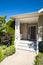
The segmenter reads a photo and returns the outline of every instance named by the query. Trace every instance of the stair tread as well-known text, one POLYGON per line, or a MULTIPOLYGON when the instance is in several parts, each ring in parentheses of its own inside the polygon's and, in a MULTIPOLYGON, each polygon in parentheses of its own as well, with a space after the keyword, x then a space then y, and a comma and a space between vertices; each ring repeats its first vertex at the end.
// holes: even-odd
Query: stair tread
POLYGON ((31 48, 32 49, 28 48, 25 48, 17 47, 17 49, 27 50, 34 51, 35 51, 35 50, 31 48))

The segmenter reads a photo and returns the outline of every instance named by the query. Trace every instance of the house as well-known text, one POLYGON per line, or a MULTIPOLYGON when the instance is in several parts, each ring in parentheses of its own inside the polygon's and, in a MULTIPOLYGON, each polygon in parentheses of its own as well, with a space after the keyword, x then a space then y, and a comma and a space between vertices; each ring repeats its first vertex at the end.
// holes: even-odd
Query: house
POLYGON ((20 49, 29 50, 33 51, 38 52, 38 43, 43 40, 43 8, 41 9, 40 10, 36 12, 23 14, 15 16, 12 16, 11 19, 15 20, 15 42, 16 48, 20 49))

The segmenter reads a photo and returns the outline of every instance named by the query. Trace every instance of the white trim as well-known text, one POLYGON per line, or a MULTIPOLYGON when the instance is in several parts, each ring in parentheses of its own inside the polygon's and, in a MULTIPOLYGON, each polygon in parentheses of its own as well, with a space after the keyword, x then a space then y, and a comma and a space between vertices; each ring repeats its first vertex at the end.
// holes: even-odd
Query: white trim
POLYGON ((43 8, 39 10, 38 13, 41 13, 43 10, 43 8))
POLYGON ((17 20, 16 19, 15 26, 15 40, 18 40, 16 41, 20 40, 20 22, 17 20))

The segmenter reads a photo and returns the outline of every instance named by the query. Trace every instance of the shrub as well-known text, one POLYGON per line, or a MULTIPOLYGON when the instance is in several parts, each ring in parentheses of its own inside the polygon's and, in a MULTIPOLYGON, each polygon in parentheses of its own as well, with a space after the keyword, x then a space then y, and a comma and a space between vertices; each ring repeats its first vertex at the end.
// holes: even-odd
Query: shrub
POLYGON ((0 48, 0 63, 5 57, 4 53, 1 47, 0 48))
POLYGON ((4 49, 1 47, 0 48, 0 62, 5 58, 8 56, 13 55, 11 54, 15 53, 16 50, 14 45, 12 45, 4 49))
POLYGON ((34 65, 43 65, 43 54, 41 53, 39 53, 35 58, 34 65))
POLYGON ((39 46, 38 44, 39 48, 39 52, 42 52, 43 54, 43 41, 39 42, 39 46))
POLYGON ((15 49, 14 45, 12 45, 8 47, 5 49, 5 55, 8 56, 13 54, 13 52, 14 54, 16 50, 15 49))
POLYGON ((7 46, 5 45, 0 45, 0 48, 3 49, 3 50, 7 48, 7 46))

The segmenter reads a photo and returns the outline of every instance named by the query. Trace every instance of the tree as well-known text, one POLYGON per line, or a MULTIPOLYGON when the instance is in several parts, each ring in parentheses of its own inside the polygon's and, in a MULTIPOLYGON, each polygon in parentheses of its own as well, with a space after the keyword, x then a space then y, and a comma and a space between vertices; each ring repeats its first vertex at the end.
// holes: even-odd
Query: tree
POLYGON ((12 36, 10 32, 6 32, 7 27, 6 22, 6 16, 2 17, 0 17, 0 44, 6 45, 8 45, 6 46, 11 45, 12 36))
POLYGON ((5 34, 6 26, 6 16, 0 16, 0 42, 1 44, 1 39, 3 34, 5 34))
POLYGON ((4 32, 6 28, 6 24, 5 26, 6 22, 6 16, 0 16, 0 35, 2 31, 3 32, 4 32))

